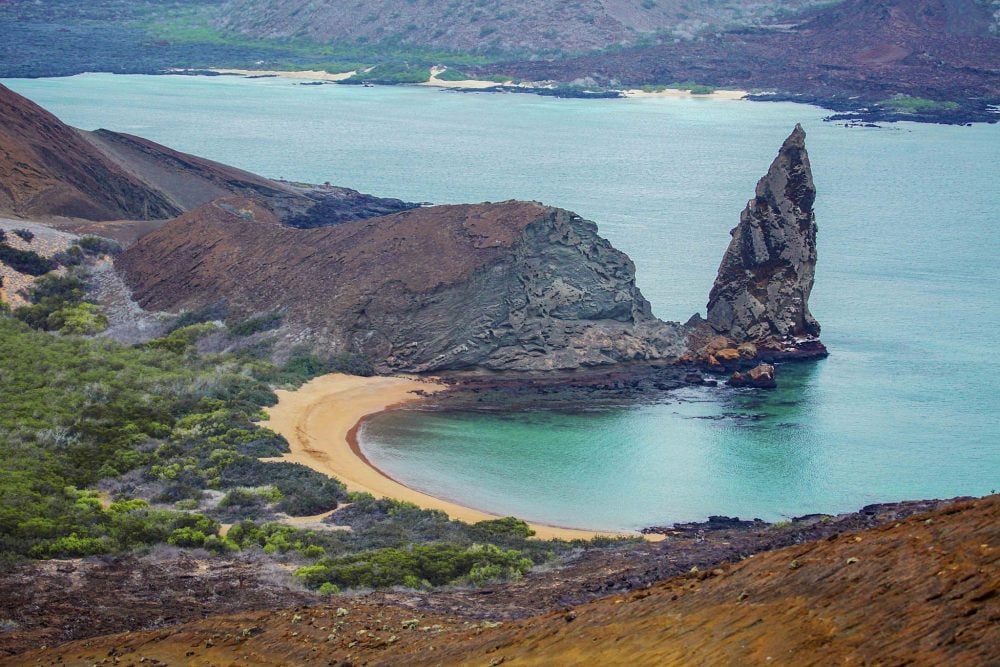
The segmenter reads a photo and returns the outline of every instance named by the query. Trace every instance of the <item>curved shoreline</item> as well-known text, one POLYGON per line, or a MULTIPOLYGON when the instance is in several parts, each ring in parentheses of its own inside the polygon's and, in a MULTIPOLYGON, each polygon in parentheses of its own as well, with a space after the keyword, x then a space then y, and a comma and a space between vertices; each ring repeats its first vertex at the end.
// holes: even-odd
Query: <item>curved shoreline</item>
MULTIPOLYGON (((289 440, 290 452, 267 460, 298 463, 340 480, 351 491, 367 492, 377 497, 387 497, 414 503, 423 508, 443 511, 452 519, 472 523, 502 517, 432 496, 403 485, 372 464, 361 451, 357 437, 361 424, 370 416, 422 399, 416 392, 434 393, 445 388, 444 384, 428 379, 394 376, 359 377, 340 374, 331 374, 315 378, 295 391, 277 390, 279 404, 265 409, 270 420, 262 424, 289 440)), ((538 539, 586 540, 599 536, 642 536, 638 534, 617 533, 566 528, 529 522, 538 539)))

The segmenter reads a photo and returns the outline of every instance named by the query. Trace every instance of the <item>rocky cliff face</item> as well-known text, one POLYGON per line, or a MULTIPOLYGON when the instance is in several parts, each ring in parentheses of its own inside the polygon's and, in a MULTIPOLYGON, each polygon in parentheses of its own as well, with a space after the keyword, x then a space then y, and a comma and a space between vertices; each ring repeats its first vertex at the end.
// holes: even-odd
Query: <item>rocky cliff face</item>
POLYGON ((707 321, 713 331, 738 343, 751 342, 764 354, 793 356, 826 354, 819 340, 820 325, 810 313, 808 303, 814 280, 817 230, 813 205, 816 195, 802 127, 797 125, 785 141, 767 173, 758 183, 755 194, 740 216, 740 222, 731 233, 732 237, 709 297, 707 321))
POLYGON ((151 309, 176 311, 225 302, 232 318, 279 310, 285 312, 285 339, 331 354, 347 352, 364 355, 380 372, 473 369, 520 371, 572 370, 623 362, 675 357, 683 350, 681 327, 656 320, 635 283, 633 262, 598 235, 595 225, 569 212, 527 202, 433 207, 318 229, 294 229, 277 224, 277 218, 245 199, 214 202, 171 222, 141 240, 116 260, 141 304, 151 309))

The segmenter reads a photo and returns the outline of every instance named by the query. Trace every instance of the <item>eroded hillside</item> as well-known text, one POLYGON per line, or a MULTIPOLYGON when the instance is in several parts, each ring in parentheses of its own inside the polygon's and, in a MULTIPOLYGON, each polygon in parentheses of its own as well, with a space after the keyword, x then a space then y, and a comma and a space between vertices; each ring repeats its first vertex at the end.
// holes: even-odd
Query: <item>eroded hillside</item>
POLYGON ((666 39, 691 39, 710 31, 755 25, 789 15, 812 6, 830 4, 830 0, 786 0, 768 3, 731 0, 716 2, 681 0, 589 0, 571 3, 549 0, 539 2, 487 0, 429 3, 383 0, 364 3, 318 3, 305 0, 277 3, 254 0, 232 0, 224 5, 215 24, 224 29, 255 37, 276 38, 307 38, 320 44, 404 46, 458 52, 531 55, 589 51, 624 44, 631 44, 659 33, 666 39))
POLYGON ((11 664, 90 664, 110 656, 122 663, 215 664, 358 664, 537 665, 570 664, 690 665, 847 664, 984 665, 993 662, 1000 639, 1000 551, 1000 498, 993 496, 950 506, 862 532, 841 534, 691 573, 639 590, 517 621, 496 622, 367 601, 337 600, 333 605, 219 616, 158 630, 103 637, 25 653, 12 659, 11 664))

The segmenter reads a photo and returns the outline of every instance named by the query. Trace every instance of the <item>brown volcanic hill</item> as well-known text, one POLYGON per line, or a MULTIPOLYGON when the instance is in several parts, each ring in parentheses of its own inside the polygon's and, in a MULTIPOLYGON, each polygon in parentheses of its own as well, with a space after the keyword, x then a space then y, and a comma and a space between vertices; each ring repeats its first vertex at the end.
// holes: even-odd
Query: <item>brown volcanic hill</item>
MULTIPOLYGON (((137 220, 165 220, 221 197, 237 195, 260 201, 290 225, 312 227, 411 209, 414 204, 369 196, 346 188, 301 186, 269 179, 227 165, 177 151, 136 136, 104 130, 89 132, 67 126, 52 114, 0 84, 0 211, 27 217, 60 216, 98 221, 137 220)), ((130 235, 118 229, 125 239, 130 235)))
POLYGON ((75 129, 65 125, 53 115, 0 84, 0 209, 24 216, 56 215, 97 220, 132 218, 138 219, 167 218, 181 212, 159 193, 151 190, 84 139, 75 129))
POLYGON ((232 318, 284 309, 291 337, 333 354, 346 352, 364 355, 379 370, 424 371, 475 367, 525 371, 575 368, 679 355, 678 327, 657 321, 635 284, 633 263, 596 233, 596 225, 568 212, 528 202, 430 207, 318 229, 295 229, 280 225, 272 214, 249 200, 232 198, 209 204, 178 218, 150 234, 115 260, 143 308, 174 311, 225 303, 232 318))
POLYGON ((395 605, 342 599, 332 606, 218 616, 171 627, 89 639, 12 656, 10 664, 92 664, 111 657, 123 664, 207 664, 551 665, 601 664, 618 665, 936 665, 976 666, 996 664, 1000 636, 1000 496, 959 503, 869 530, 832 536, 671 579, 645 589, 518 621, 480 623, 395 605))

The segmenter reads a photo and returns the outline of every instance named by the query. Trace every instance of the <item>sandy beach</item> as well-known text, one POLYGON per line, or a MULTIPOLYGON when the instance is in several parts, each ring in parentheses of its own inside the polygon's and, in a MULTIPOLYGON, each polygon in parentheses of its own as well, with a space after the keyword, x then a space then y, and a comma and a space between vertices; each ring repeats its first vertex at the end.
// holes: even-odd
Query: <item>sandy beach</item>
MULTIPOLYGON (((283 456, 273 459, 299 463, 340 480, 352 491, 367 492, 379 497, 389 497, 414 503, 424 508, 444 511, 453 519, 471 523, 498 518, 494 515, 436 498, 407 487, 393 480, 374 467, 361 455, 355 440, 358 425, 364 418, 392 407, 421 399, 415 391, 434 393, 445 386, 429 380, 403 377, 365 377, 331 374, 316 378, 294 391, 278 390, 279 404, 267 409, 269 420, 263 424, 288 439, 291 451, 283 456)), ((538 524, 530 524, 539 539, 587 539, 608 533, 562 528, 538 524)))
POLYGON ((432 67, 430 71, 430 76, 429 80, 418 85, 433 87, 437 87, 459 89, 484 89, 493 88, 499 85, 511 85, 511 82, 501 83, 494 81, 472 79, 458 80, 443 80, 438 78, 438 75, 444 72, 448 68, 438 67, 432 67))
POLYGON ((356 74, 356 71, 332 74, 328 72, 319 70, 298 70, 294 71, 284 70, 254 70, 214 68, 206 70, 220 74, 237 75, 251 77, 263 77, 272 76, 276 77, 309 80, 332 81, 341 81, 347 79, 356 74))

